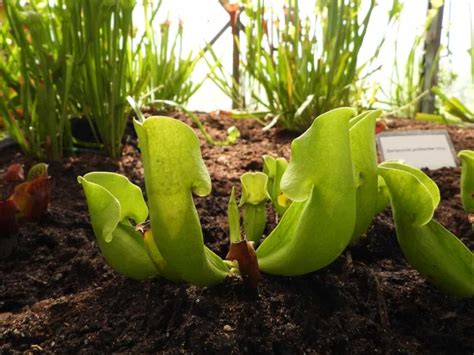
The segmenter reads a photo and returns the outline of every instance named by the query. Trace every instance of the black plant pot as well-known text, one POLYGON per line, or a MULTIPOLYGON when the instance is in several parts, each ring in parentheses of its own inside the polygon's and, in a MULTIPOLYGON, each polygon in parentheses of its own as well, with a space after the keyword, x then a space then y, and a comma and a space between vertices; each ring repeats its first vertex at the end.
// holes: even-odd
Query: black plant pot
MULTIPOLYGON (((87 143, 97 143, 97 142, 90 124, 88 120, 84 118, 78 117, 74 117, 70 119, 71 129, 72 135, 77 141, 87 143)), ((97 132, 97 128, 93 121, 95 131, 97 132)), ((97 138, 100 140, 100 137, 97 138)))
POLYGON ((12 138, 8 137, 1 140, 0 141, 0 150, 4 149, 11 146, 15 145, 16 143, 12 138))

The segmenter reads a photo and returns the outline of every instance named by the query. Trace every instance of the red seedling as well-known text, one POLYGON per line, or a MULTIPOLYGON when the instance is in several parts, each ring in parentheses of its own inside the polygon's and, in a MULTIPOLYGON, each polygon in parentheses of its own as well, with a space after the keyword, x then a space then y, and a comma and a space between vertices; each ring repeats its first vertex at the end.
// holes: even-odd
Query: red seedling
POLYGON ((17 183, 21 182, 25 180, 24 170, 21 164, 16 163, 9 166, 6 171, 2 176, 1 181, 6 185, 17 183))
POLYGON ((25 220, 33 222, 39 220, 44 214, 48 208, 50 197, 50 179, 46 176, 41 176, 29 181, 25 182, 17 186, 16 187, 10 199, 14 201, 21 215, 25 220))
POLYGON ((239 265, 239 270, 245 285, 253 289, 257 288, 260 278, 260 274, 258 266, 258 263, 254 247, 254 242, 250 242, 246 240, 242 240, 237 242, 232 243, 229 251, 225 259, 230 261, 237 260, 239 265))

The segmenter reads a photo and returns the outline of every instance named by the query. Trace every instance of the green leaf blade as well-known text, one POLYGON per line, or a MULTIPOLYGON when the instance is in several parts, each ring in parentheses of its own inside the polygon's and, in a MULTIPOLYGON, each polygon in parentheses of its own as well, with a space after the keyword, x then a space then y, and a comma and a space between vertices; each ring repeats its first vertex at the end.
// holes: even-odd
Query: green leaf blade
POLYGON ((241 240, 240 223, 240 216, 235 196, 235 189, 233 186, 229 200, 228 207, 228 221, 229 227, 230 243, 236 243, 241 240))

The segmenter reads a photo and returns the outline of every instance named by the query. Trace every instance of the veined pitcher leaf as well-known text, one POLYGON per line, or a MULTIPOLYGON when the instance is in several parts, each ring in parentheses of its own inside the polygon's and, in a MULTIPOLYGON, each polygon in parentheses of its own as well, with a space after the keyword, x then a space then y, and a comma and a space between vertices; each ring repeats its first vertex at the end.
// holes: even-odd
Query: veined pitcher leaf
POLYGON ((440 200, 440 193, 436 184, 420 170, 400 162, 392 161, 388 161, 379 165, 379 173, 385 181, 391 197, 391 203, 395 219, 403 220, 406 223, 416 226, 421 226, 426 224, 431 220, 440 200))
POLYGON ((45 163, 38 163, 30 168, 27 175, 27 181, 31 181, 39 177, 47 177, 48 175, 48 165, 45 163))
POLYGON ((12 184, 24 181, 25 177, 24 174, 24 170, 21 164, 16 163, 11 165, 10 165, 2 176, 1 175, 0 182, 1 182, 5 183, 3 184, 12 184))
POLYGON ((209 286, 223 281, 228 273, 228 268, 223 260, 205 246, 198 214, 194 205, 192 194, 205 195, 211 192, 211 184, 210 177, 201 156, 199 141, 193 130, 185 124, 172 118, 155 116, 147 119, 142 123, 135 121, 135 128, 137 132, 145 171, 145 178, 153 237, 161 254, 168 264, 179 276, 183 280, 201 286, 209 286))
POLYGON ((132 218, 138 223, 144 222, 148 214, 148 210, 139 188, 131 183, 123 176, 113 173, 100 172, 87 174, 83 177, 78 177, 78 181, 83 187, 85 193, 92 226, 102 253, 110 266, 119 273, 133 279, 142 280, 159 274, 147 252, 142 235, 131 225, 128 219, 132 218))
POLYGON ((350 135, 351 153, 353 165, 354 178, 356 186, 356 223, 351 241, 355 241, 366 231, 373 219, 377 209, 378 186, 377 157, 375 142, 375 125, 376 119, 382 114, 381 110, 364 112, 350 120, 350 135))
POLYGON ((408 261, 419 273, 446 293, 461 297, 474 297, 474 257, 472 252, 455 236, 432 218, 439 201, 439 191, 435 183, 420 170, 413 168, 401 163, 393 162, 389 162, 380 164, 379 171, 385 182, 391 197, 391 204, 393 209, 398 241, 408 261))
POLYGON ((347 246, 353 234, 356 217, 355 209, 356 203, 356 193, 352 166, 349 130, 349 119, 355 115, 355 111, 349 108, 341 108, 326 113, 315 119, 311 127, 292 143, 292 154, 290 162, 282 178, 281 185, 283 192, 296 201, 291 204, 278 225, 257 250, 260 269, 268 273, 284 275, 299 275, 317 270, 329 264, 337 258, 347 246))

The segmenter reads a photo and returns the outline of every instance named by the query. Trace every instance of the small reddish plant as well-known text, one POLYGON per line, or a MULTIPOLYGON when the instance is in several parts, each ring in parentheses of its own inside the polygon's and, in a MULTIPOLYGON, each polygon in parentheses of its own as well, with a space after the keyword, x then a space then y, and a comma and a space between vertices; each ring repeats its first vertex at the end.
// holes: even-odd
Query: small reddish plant
POLYGON ((13 248, 12 243, 12 239, 17 232, 20 225, 24 222, 35 222, 39 221, 46 211, 48 207, 50 199, 50 178, 47 170, 48 166, 43 163, 32 166, 27 175, 26 181, 23 167, 19 164, 11 164, 0 178, 0 186, 2 189, 2 195, 0 199, 0 256, 6 257, 10 254, 13 248))

